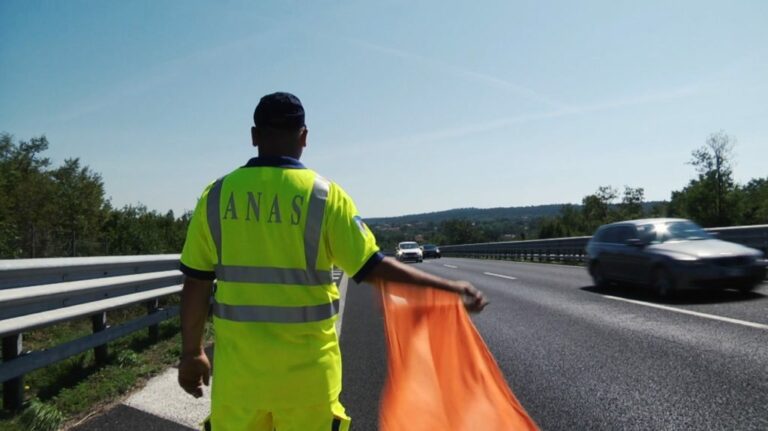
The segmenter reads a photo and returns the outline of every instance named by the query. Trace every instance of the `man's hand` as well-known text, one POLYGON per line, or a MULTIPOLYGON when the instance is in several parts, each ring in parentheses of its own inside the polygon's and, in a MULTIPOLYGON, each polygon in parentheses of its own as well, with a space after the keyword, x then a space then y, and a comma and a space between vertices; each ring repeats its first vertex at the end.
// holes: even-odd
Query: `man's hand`
POLYGON ((481 312, 489 303, 482 292, 481 292, 470 283, 465 281, 455 281, 455 286, 459 291, 466 310, 470 312, 481 312))
POLYGON ((480 312, 488 303, 483 294, 467 281, 453 281, 427 273, 417 269, 412 266, 405 265, 390 257, 385 257, 383 260, 373 267, 367 276, 365 280, 375 284, 380 281, 384 282, 388 281, 393 282, 411 284, 426 288, 432 287, 459 294, 461 297, 465 307, 470 312, 480 312))
POLYGON ((202 388, 203 384, 209 386, 211 367, 208 357, 203 351, 196 355, 183 355, 178 368, 179 372, 178 377, 178 381, 181 387, 188 393, 197 398, 201 397, 203 394, 202 388))

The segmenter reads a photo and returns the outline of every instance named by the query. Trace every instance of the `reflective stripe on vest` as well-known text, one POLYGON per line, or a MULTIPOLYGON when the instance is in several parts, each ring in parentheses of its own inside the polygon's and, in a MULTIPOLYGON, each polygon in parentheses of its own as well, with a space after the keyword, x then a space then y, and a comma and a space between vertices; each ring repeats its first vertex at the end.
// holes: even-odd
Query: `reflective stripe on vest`
MULTIPOLYGON (((304 248, 306 269, 292 268, 222 265, 222 235, 220 207, 221 191, 224 178, 218 179, 209 191, 207 199, 207 215, 210 232, 216 248, 218 262, 214 267, 218 281, 233 282, 288 285, 315 286, 332 284, 331 271, 318 271, 316 266, 321 239, 322 225, 330 184, 326 179, 316 175, 308 204, 306 224, 304 232, 304 248)), ((235 321, 286 323, 311 322, 327 319, 338 313, 338 300, 331 303, 318 305, 289 307, 283 306, 233 305, 214 303, 213 314, 220 318, 235 321)))
POLYGON ((213 312, 216 317, 228 320, 240 322, 296 323, 313 322, 324 320, 332 317, 338 313, 339 309, 339 300, 335 300, 330 303, 311 306, 299 306, 289 307, 273 306, 243 305, 231 305, 216 303, 213 304, 213 312))
POLYGON ((323 271, 306 271, 302 269, 293 269, 270 267, 235 266, 229 265, 215 265, 215 271, 217 279, 230 282, 258 283, 273 284, 304 285, 315 285, 328 284, 332 282, 331 273, 323 271))

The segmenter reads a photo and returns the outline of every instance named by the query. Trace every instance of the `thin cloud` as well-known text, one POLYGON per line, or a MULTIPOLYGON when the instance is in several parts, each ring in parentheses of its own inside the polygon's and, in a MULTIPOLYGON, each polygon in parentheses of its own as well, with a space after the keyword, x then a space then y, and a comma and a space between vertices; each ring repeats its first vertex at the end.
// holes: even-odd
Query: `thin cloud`
POLYGON ((119 103, 128 98, 147 93, 156 88, 171 84, 180 75, 194 69, 198 65, 212 62, 227 52, 237 52, 253 44, 253 42, 264 36, 258 33, 226 43, 193 52, 189 54, 167 60, 137 76, 132 77, 116 84, 111 90, 78 101, 69 109, 59 114, 56 118, 62 122, 68 122, 92 113, 100 111, 119 103))
POLYGON ((377 142, 376 145, 391 146, 421 144, 452 139, 505 128, 512 125, 571 116, 582 115, 656 103, 661 103, 693 96, 699 93, 699 88, 695 86, 684 86, 666 91, 621 99, 604 101, 596 103, 558 109, 546 112, 523 114, 500 119, 457 127, 441 129, 437 131, 415 134, 377 142))
POLYGON ((368 50, 406 59, 444 71, 503 89, 535 102, 540 103, 549 107, 558 109, 567 108, 566 104, 524 86, 516 84, 494 76, 474 71, 463 69, 428 57, 397 49, 378 45, 368 42, 355 39, 345 39, 348 43, 368 50))

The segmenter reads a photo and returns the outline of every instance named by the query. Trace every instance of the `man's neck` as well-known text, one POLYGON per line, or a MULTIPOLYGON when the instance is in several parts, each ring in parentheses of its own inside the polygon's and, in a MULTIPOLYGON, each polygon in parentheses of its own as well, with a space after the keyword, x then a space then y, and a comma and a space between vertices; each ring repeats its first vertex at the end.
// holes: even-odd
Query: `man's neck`
POLYGON ((300 159, 301 154, 289 153, 282 151, 264 151, 260 150, 258 153, 258 158, 270 158, 283 157, 287 157, 295 159, 300 159))

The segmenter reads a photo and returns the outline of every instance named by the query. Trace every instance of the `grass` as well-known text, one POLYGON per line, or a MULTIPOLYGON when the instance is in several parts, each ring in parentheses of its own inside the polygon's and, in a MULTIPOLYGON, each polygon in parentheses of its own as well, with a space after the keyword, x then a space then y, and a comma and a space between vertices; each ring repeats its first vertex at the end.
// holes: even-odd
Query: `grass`
POLYGON ((31 431, 55 431, 60 427, 64 420, 64 415, 54 407, 43 403, 38 400, 32 400, 29 405, 20 416, 18 422, 22 428, 31 431))
MULTIPOLYGON (((25 430, 55 430, 64 425, 75 423, 89 413, 113 402, 140 385, 150 377, 159 373, 178 362, 180 351, 180 323, 178 317, 160 323, 157 342, 149 337, 146 329, 114 341, 108 344, 109 354, 106 365, 96 365, 92 350, 31 373, 25 376, 25 409, 18 413, 3 411, 0 417, 0 429, 10 431, 25 430)), ((24 350, 36 350, 53 346, 91 333, 90 319, 82 319, 25 334, 24 350)), ((108 313, 110 324, 115 325, 147 313, 142 305, 108 313)), ((173 298, 168 302, 176 303, 179 299, 173 298)))

